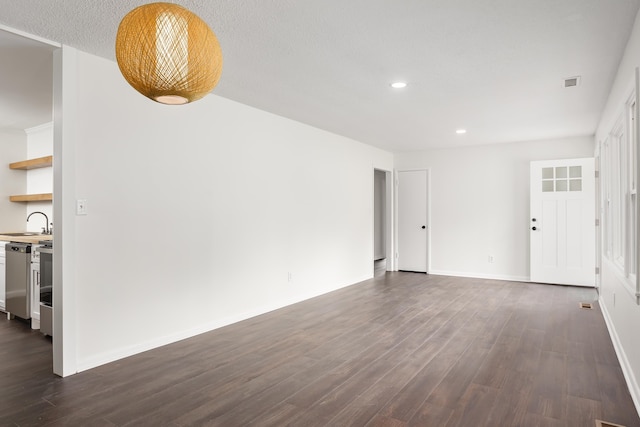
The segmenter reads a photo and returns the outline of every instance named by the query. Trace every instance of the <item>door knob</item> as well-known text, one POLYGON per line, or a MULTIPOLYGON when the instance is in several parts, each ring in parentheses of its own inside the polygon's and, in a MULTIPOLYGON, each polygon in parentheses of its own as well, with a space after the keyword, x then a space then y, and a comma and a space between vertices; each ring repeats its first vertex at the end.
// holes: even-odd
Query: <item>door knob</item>
POLYGON ((535 226, 531 228, 533 231, 536 231, 537 229, 535 226))
POLYGON ((536 218, 532 218, 531 220, 532 222, 536 222, 536 218))
POLYGON ((426 226, 424 225, 420 228, 425 229, 426 229, 426 226))

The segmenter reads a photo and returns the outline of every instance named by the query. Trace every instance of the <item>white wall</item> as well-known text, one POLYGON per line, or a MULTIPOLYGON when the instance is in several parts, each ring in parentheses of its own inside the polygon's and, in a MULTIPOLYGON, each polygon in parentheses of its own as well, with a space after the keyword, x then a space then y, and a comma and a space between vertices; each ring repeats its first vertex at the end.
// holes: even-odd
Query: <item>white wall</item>
POLYGON ((594 142, 592 137, 577 137, 564 139, 489 145, 463 148, 439 149, 399 154, 395 156, 396 170, 430 169, 431 255, 430 274, 438 274, 518 280, 529 280, 529 161, 593 156, 594 142), (493 263, 487 262, 490 255, 495 259, 493 263))
MULTIPOLYGON (((27 141, 27 158, 30 159, 53 155, 53 123, 48 123, 30 129, 26 129, 27 141)), ((27 194, 51 193, 53 190, 53 170, 50 166, 43 168, 33 169, 26 172, 27 188, 27 194)), ((27 214, 36 211, 44 212, 49 218, 49 222, 53 222, 53 207, 50 201, 44 202, 30 202, 26 204, 27 214)), ((45 225, 44 217, 40 215, 34 215, 27 224, 27 231, 40 232, 45 225)))
MULTIPOLYGON (((640 341, 638 337, 640 329, 640 307, 636 303, 636 297, 623 283, 624 279, 619 276, 602 254, 602 271, 600 293, 600 302, 623 369, 638 411, 640 412, 640 341)), ((596 134, 596 141, 604 141, 619 116, 624 110, 625 104, 633 90, 635 67, 640 66, 640 23, 636 15, 636 21, 621 62, 596 134)))
POLYGON ((3 129, 0 133, 0 232, 6 232, 21 231, 25 230, 26 208, 24 203, 9 202, 9 196, 14 195, 24 194, 27 192, 25 171, 9 169, 9 164, 15 162, 26 160, 27 152, 26 136, 24 132, 19 130, 13 131, 3 129))
POLYGON ((62 167, 63 181, 62 233, 74 238, 63 238, 64 293, 73 293, 74 306, 65 305, 64 320, 75 319, 74 342, 65 343, 65 356, 74 355, 79 371, 364 280, 373 274, 373 168, 392 170, 394 158, 390 153, 213 95, 187 106, 163 106, 140 96, 123 80, 115 63, 77 51, 75 87, 63 87, 63 95, 77 103, 74 108, 65 108, 61 153, 67 150, 62 167), (68 194, 88 200, 88 216, 76 216, 68 194))
POLYGON ((53 150, 53 127, 51 123, 45 125, 25 130, 6 130, 0 131, 0 232, 31 231, 39 232, 45 224, 43 216, 36 215, 27 223, 26 218, 29 213, 35 211, 43 211, 52 221, 52 202, 42 202, 17 203, 9 201, 9 196, 19 194, 35 194, 52 192, 53 186, 52 168, 43 168, 25 171, 8 169, 10 163, 51 155, 53 150))

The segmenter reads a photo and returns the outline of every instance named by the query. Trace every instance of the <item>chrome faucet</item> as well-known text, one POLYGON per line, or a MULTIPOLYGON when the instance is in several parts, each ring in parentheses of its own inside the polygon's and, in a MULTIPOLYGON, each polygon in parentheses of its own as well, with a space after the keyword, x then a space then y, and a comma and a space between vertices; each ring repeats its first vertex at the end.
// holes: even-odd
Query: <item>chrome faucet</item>
POLYGON ((44 213, 39 211, 35 211, 28 215, 26 222, 27 221, 28 222, 30 218, 33 214, 40 214, 44 216, 45 218, 45 227, 43 227, 43 230, 44 234, 50 234, 49 223, 49 221, 47 215, 44 213))

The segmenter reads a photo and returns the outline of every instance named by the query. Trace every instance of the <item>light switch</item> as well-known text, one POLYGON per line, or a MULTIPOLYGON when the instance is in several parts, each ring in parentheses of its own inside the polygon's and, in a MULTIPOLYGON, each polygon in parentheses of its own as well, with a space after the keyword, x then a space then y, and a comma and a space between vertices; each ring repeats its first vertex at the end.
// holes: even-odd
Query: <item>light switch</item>
POLYGON ((87 200, 85 199, 77 199, 76 204, 76 215, 87 215, 87 200))

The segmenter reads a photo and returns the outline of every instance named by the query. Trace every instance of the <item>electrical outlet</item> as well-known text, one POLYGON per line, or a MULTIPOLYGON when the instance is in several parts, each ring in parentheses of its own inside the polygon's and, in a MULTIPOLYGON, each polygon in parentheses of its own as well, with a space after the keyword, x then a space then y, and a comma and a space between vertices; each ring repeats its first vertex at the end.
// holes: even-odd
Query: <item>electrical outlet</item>
POLYGON ((76 204, 76 215, 87 215, 87 200, 85 199, 77 199, 76 204))
POLYGON ((288 282, 292 282, 292 273, 290 272, 288 272, 288 282))
POLYGON ((490 263, 494 263, 494 257, 493 255, 489 255, 488 258, 488 262, 490 263))

